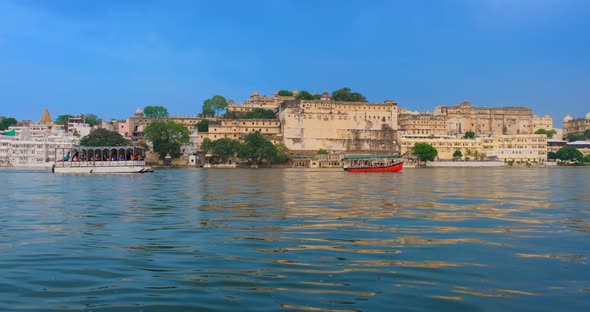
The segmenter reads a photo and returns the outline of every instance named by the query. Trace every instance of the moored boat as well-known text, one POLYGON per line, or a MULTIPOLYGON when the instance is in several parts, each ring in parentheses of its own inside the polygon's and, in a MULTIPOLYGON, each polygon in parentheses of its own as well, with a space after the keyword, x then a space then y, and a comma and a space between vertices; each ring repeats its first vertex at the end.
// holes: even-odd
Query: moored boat
POLYGON ((52 172, 57 173, 91 174, 104 173, 140 173, 153 172, 152 168, 145 164, 145 148, 134 146, 113 146, 91 147, 82 147, 78 146, 70 148, 59 148, 55 150, 55 159, 62 159, 55 162, 52 168, 52 172))
POLYGON ((344 157, 344 170, 350 172, 400 172, 403 168, 403 161, 400 155, 350 155, 344 157))

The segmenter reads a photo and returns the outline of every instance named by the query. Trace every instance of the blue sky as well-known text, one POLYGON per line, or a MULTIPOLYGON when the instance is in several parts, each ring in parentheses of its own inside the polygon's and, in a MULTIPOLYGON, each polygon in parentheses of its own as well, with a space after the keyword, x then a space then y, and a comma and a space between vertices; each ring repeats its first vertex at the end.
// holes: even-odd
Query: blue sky
POLYGON ((200 112, 203 100, 217 94, 241 103, 255 90, 268 95, 280 89, 303 89, 313 92, 331 91, 345 86, 362 93, 371 101, 396 100, 401 107, 424 111, 439 105, 453 105, 467 99, 475 106, 526 106, 539 115, 549 114, 558 128, 567 112, 578 119, 590 111, 590 1, 506 0, 392 1, 131 1, 59 1, 0 0, 0 115, 38 121, 44 108, 48 108, 54 118, 61 114, 95 113, 102 118, 124 118, 132 115, 137 106, 164 105, 172 115, 194 115, 200 112))

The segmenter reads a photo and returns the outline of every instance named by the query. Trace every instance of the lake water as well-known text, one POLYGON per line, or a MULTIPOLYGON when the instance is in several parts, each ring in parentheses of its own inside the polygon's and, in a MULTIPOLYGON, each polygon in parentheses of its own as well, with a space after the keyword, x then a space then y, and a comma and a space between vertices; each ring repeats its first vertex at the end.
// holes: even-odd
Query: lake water
POLYGON ((590 311, 590 214, 589 169, 577 168, 530 169, 476 169, 406 169, 403 173, 357 174, 333 170, 261 169, 210 170, 202 169, 160 170, 145 175, 59 175, 44 171, 0 169, 0 311, 8 311, 340 311, 590 311))

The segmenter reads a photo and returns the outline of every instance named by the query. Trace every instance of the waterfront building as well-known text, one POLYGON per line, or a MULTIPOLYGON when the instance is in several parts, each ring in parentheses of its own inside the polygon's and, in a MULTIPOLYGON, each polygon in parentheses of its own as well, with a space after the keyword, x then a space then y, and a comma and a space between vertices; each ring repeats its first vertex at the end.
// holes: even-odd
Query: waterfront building
POLYGON ((446 116, 440 114, 436 115, 428 112, 421 113, 407 112, 398 114, 398 119, 400 135, 435 135, 433 136, 445 135, 448 133, 446 116))
POLYGON ((457 135, 461 135, 469 131, 471 131, 479 135, 503 135, 532 134, 539 129, 544 129, 548 130, 553 129, 553 122, 550 116, 546 115, 543 118, 533 114, 531 109, 520 107, 501 107, 497 108, 481 107, 472 107, 469 101, 465 101, 460 104, 453 106, 440 106, 435 108, 435 115, 444 115, 447 121, 447 128, 448 134, 457 135))
POLYGON ((42 118, 43 123, 33 123, 23 126, 15 126, 9 127, 9 131, 14 131, 14 136, 0 135, 0 166, 21 167, 50 167, 55 161, 55 150, 58 148, 68 148, 78 143, 78 138, 67 132, 62 127, 52 127, 47 119, 42 118))
POLYGON ((565 145, 568 146, 570 146, 575 148, 579 150, 585 156, 590 154, 590 142, 586 141, 575 141, 573 142, 569 142, 565 145))
POLYGON ((134 142, 141 140, 144 136, 144 130, 147 125, 153 121, 159 119, 155 118, 149 118, 144 116, 143 111, 139 106, 135 112, 134 116, 128 118, 123 122, 118 122, 118 127, 117 131, 124 137, 129 139, 134 142))
POLYGON ((557 153, 562 147, 566 146, 567 142, 567 141, 559 139, 547 139, 547 151, 548 153, 551 152, 557 153))
POLYGON ((590 112, 583 118, 575 119, 568 114, 563 120, 563 131, 565 136, 572 134, 579 135, 584 135, 584 131, 590 130, 590 112))
POLYGON ((213 141, 223 138, 235 139, 241 141, 248 134, 254 132, 259 132, 274 144, 281 143, 282 141, 280 134, 280 121, 277 119, 220 119, 222 118, 209 122, 209 132, 202 132, 198 134, 198 144, 200 145, 206 137, 213 141))
POLYGON ((532 162, 543 162, 547 161, 547 136, 544 134, 519 134, 517 135, 507 135, 487 137, 481 137, 483 154, 489 158, 496 158, 503 161, 532 162))
POLYGON ((333 101, 325 91, 320 100, 305 101, 291 100, 282 102, 278 109, 278 113, 284 145, 291 151, 316 151, 320 149, 325 149, 331 151, 386 151, 390 152, 399 150, 397 134, 398 122, 397 102, 391 101, 386 101, 382 103, 354 102, 345 102, 333 101))
POLYGON ((442 135, 438 135, 434 136, 430 135, 402 134, 400 140, 401 153, 407 155, 411 154, 415 143, 427 143, 433 146, 438 152, 438 160, 452 160, 455 151, 460 150, 462 153, 463 157, 469 156, 473 159, 476 156, 481 156, 483 151, 481 141, 480 139, 470 139, 458 138, 454 136, 442 135))
POLYGON ((521 134, 517 135, 501 135, 468 139, 440 136, 441 137, 409 135, 402 135, 400 142, 401 146, 401 153, 411 154, 413 146, 417 143, 428 143, 438 150, 438 160, 452 160, 456 150, 460 150, 464 158, 469 157, 472 159, 493 159, 505 161, 542 162, 547 161, 547 137, 543 134, 521 134))

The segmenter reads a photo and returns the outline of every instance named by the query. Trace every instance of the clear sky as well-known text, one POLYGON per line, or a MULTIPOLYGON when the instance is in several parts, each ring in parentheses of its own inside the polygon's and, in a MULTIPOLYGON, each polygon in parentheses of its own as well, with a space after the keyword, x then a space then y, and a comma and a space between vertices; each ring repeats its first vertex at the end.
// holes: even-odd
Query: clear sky
POLYGON ((125 118, 132 115, 138 106, 159 105, 167 107, 171 115, 194 115, 200 112, 203 100, 217 94, 241 103, 255 90, 267 95, 281 89, 304 89, 313 93, 347 87, 366 96, 369 101, 396 100, 400 107, 423 111, 439 105, 454 105, 468 99, 474 106, 526 106, 539 115, 549 114, 558 128, 567 112, 579 119, 590 111, 590 0, 542 0, 332 1, 306 0, 232 1, 124 1, 0 0, 0 116, 38 120, 46 106, 54 118, 61 114, 93 113, 102 118, 125 118))

